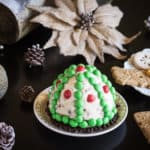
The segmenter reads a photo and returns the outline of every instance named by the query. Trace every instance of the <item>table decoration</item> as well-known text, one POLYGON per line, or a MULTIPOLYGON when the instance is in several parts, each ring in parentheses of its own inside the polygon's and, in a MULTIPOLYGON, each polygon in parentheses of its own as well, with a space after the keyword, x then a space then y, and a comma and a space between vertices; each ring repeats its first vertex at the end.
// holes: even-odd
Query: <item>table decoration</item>
POLYGON ((37 45, 32 45, 32 47, 27 49, 27 50, 24 55, 24 61, 30 66, 28 67, 37 66, 43 66, 45 59, 45 53, 42 47, 41 49, 39 44, 35 44, 37 45))
POLYGON ((0 100, 1 100, 7 91, 8 87, 8 79, 7 74, 5 69, 1 64, 0 67, 0 100))
POLYGON ((10 125, 9 125, 4 122, 0 122, 0 149, 5 150, 11 150, 13 147, 15 143, 15 133, 14 128, 10 125))
POLYGON ((24 85, 19 91, 19 95, 21 100, 24 102, 30 103, 33 102, 35 95, 35 91, 31 85, 24 85))
POLYGON ((125 53, 126 49, 122 46, 127 44, 134 40, 139 34, 139 33, 129 38, 128 38, 116 29, 119 25, 120 21, 123 16, 123 12, 117 7, 110 4, 106 4, 99 6, 96 0, 79 0, 75 1, 69 0, 55 0, 56 7, 46 6, 39 7, 35 6, 27 6, 31 9, 39 13, 39 14, 30 21, 34 23, 39 23, 48 28, 52 29, 52 35, 44 47, 45 49, 54 46, 58 46, 60 49, 60 53, 66 56, 70 55, 71 56, 79 55, 83 55, 89 64, 94 64, 96 57, 98 57, 100 61, 104 63, 104 54, 108 54, 118 59, 123 59, 126 57, 119 52, 119 50, 125 53))
POLYGON ((147 16, 149 17, 145 20, 144 21, 145 27, 147 31, 150 31, 150 16, 147 16))

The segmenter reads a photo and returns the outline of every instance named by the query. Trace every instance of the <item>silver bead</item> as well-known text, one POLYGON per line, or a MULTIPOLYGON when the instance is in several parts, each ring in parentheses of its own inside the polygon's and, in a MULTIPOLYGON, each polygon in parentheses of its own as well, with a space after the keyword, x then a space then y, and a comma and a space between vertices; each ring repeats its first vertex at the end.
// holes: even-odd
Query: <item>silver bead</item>
POLYGON ((3 50, 4 48, 4 46, 2 45, 0 45, 0 50, 3 50))

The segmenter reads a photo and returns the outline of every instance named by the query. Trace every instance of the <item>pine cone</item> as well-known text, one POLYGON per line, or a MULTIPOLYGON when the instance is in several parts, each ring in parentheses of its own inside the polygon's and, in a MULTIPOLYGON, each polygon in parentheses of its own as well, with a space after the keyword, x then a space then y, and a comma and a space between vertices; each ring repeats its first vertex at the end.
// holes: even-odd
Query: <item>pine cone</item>
POLYGON ((32 48, 28 48, 28 49, 24 56, 25 62, 31 66, 42 66, 44 64, 45 58, 45 53, 43 49, 39 47, 41 46, 38 44, 35 45, 32 45, 32 48))
POLYGON ((149 32, 150 30, 150 16, 144 21, 145 25, 145 27, 149 32))
POLYGON ((19 93, 21 100, 25 102, 29 102, 29 103, 33 101, 35 94, 35 92, 33 88, 31 87, 33 86, 25 85, 20 91, 19 93))
POLYGON ((14 145, 15 141, 15 135, 14 128, 12 126, 5 124, 7 123, 1 122, 0 123, 0 149, 5 150, 11 150, 14 145))

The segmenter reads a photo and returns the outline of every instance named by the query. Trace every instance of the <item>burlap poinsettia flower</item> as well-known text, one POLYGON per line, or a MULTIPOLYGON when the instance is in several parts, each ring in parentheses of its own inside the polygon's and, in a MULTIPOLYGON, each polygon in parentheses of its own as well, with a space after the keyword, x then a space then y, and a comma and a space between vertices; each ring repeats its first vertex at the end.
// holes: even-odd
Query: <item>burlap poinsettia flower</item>
POLYGON ((104 53, 109 54, 113 56, 118 59, 124 59, 126 56, 121 55, 119 51, 126 51, 122 45, 127 44, 137 37, 137 35, 130 38, 128 38, 118 31, 116 28, 119 24, 123 14, 118 7, 115 7, 110 4, 106 4, 101 6, 99 6, 96 0, 55 0, 56 8, 48 6, 37 7, 33 6, 28 7, 32 9, 40 13, 40 14, 32 19, 31 22, 39 23, 48 28, 53 29, 51 38, 47 42, 44 47, 45 49, 54 46, 58 46, 60 49, 60 53, 66 56, 82 55, 84 56, 89 64, 94 64, 97 55, 101 62, 104 62, 104 53))

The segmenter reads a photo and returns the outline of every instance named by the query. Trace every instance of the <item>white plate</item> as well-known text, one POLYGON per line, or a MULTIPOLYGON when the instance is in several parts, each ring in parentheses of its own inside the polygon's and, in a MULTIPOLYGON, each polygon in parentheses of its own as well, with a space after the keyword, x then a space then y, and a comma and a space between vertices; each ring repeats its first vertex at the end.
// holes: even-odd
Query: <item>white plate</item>
MULTIPOLYGON (((148 96, 150 96, 150 89, 137 87, 136 86, 132 86, 133 88, 142 94, 148 96)), ((129 59, 125 62, 124 63, 124 68, 129 69, 135 68, 129 60, 129 59)), ((150 52, 150 49, 146 48, 148 49, 145 49, 142 51, 146 51, 150 52)))
POLYGON ((34 109, 34 113, 39 122, 47 128, 55 132, 65 135, 76 137, 89 137, 96 136, 100 135, 105 134, 112 131, 121 125, 125 120, 127 116, 128 112, 128 107, 126 102, 122 96, 118 93, 117 94, 117 98, 116 102, 121 106, 118 109, 118 117, 116 123, 112 125, 106 129, 102 131, 91 133, 75 133, 67 131, 64 130, 59 128, 55 125, 52 122, 47 112, 46 113, 48 101, 48 91, 52 88, 48 88, 39 93, 39 94, 36 98, 34 102, 33 109, 34 109))

